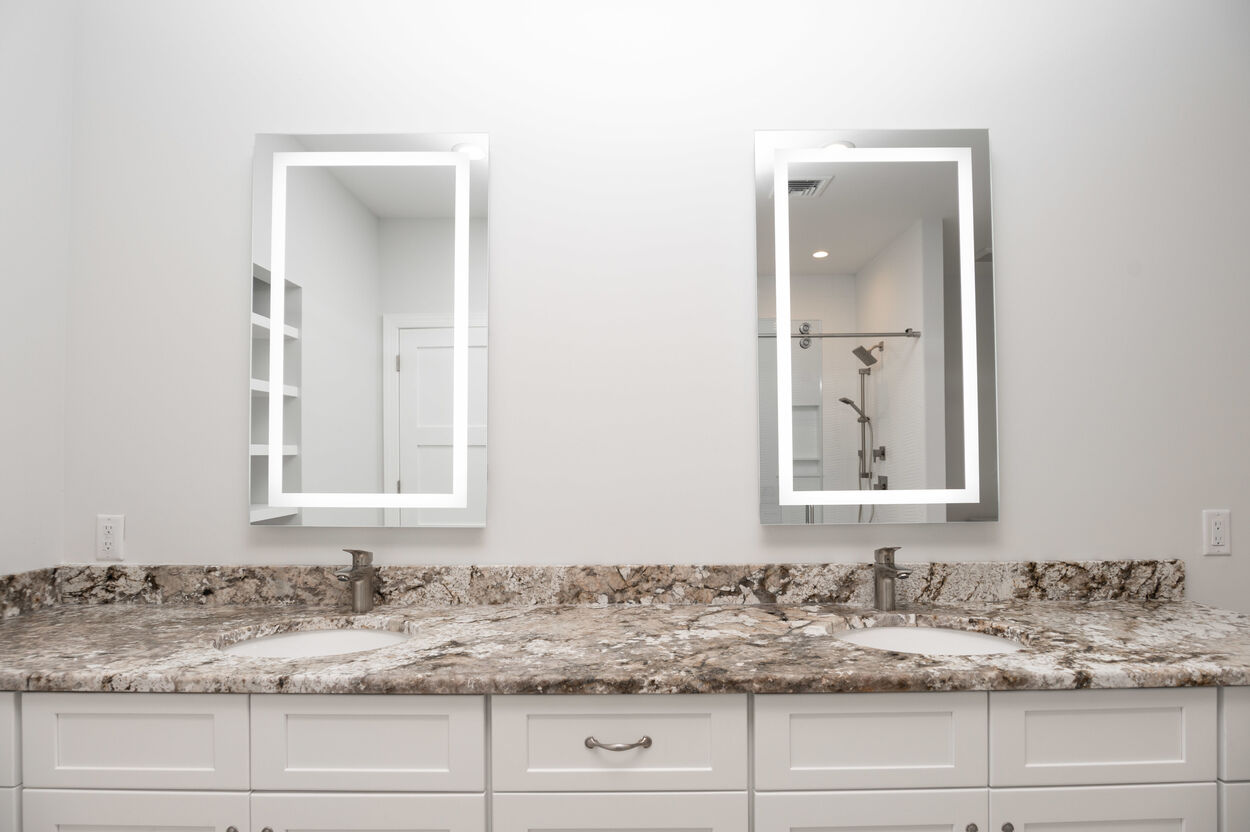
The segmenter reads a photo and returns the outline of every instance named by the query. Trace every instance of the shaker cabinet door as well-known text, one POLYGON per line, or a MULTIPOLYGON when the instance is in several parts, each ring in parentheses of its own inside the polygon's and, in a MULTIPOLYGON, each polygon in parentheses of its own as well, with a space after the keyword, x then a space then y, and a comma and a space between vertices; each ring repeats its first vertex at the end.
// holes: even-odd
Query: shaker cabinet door
POLYGON ((252 796, 251 830, 259 832, 486 832, 485 796, 481 794, 361 794, 257 793, 252 796))
POLYGON ((1217 829, 1217 796, 1215 783, 1162 785, 991 790, 990 807, 990 828, 996 830, 1011 828, 1016 832, 1103 832, 1197 832, 1217 829))
POLYGON ((242 832, 249 827, 249 803, 247 793, 58 790, 26 789, 22 795, 22 832, 171 832, 242 832))
POLYGON ((493 799, 493 832, 675 832, 748 832, 748 802, 746 792, 700 793, 621 793, 579 792, 581 793, 496 794, 493 799))
POLYGON ((987 789, 975 789, 849 791, 758 794, 755 801, 755 832, 873 832, 878 829, 882 832, 964 832, 969 829, 987 829, 987 789))

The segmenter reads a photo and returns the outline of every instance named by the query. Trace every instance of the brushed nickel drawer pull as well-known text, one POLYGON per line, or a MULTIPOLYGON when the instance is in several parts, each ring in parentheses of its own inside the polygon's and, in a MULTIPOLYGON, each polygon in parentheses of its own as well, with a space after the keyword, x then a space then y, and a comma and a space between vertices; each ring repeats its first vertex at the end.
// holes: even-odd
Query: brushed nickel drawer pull
POLYGON ((590 749, 600 748, 608 751, 621 752, 641 748, 650 748, 653 743, 652 739, 648 736, 644 736, 634 743, 602 743, 592 736, 588 736, 585 741, 585 746, 590 749))

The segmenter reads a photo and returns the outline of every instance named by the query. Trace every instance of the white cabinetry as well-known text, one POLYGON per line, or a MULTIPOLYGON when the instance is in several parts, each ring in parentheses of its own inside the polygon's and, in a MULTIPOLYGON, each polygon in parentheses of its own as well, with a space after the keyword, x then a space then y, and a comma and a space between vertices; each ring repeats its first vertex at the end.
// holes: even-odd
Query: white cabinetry
POLYGON ((1250 829, 1250 781, 1239 783, 1219 783, 1220 816, 1221 820, 1220 832, 1243 832, 1250 829))
POLYGON ((17 693, 0 693, 0 788, 13 787, 21 784, 20 737, 20 698, 17 693))
POLYGON ((26 789, 23 795, 23 832, 160 832, 226 832, 233 827, 241 832, 247 828, 249 817, 249 799, 246 793, 185 792, 177 791, 85 791, 26 789))
POLYGON ((990 808, 990 827, 995 830, 1008 828, 1008 824, 1017 832, 1187 832, 1200 832, 1217 829, 1216 788, 1215 783, 1069 788, 1008 789, 991 789, 990 808))
POLYGON ((259 790, 366 791, 482 791, 485 786, 485 710, 482 696, 337 695, 255 695, 251 697, 252 788, 259 790))
POLYGON ((745 695, 603 696, 495 696, 492 705, 493 786, 498 791, 744 790, 747 786, 747 699, 745 695), (607 747, 587 747, 590 739, 607 747))
POLYGON ((1217 690, 1213 688, 1098 690, 993 693, 990 697, 990 785, 997 787, 1214 781, 1216 776, 1217 741, 1217 690))
POLYGON ((0 832, 14 832, 20 829, 20 812, 21 792, 20 788, 0 788, 0 832))
POLYGON ((499 794, 493 798, 493 832, 637 832, 748 832, 748 799, 745 792, 710 793, 585 793, 499 794))
POLYGON ((350 830, 366 830, 373 832, 486 832, 485 799, 483 795, 375 794, 276 794, 253 794, 251 806, 251 832, 346 832, 350 830))
POLYGON ((1219 778, 1226 781, 1250 781, 1250 687, 1228 687, 1220 690, 1220 759, 1219 778))
POLYGON ((986 740, 987 695, 982 692, 949 693, 891 693, 757 696, 755 700, 755 784, 759 790, 812 789, 891 789, 986 786, 987 769, 986 740))
POLYGON ((987 828, 988 818, 987 789, 974 789, 850 791, 758 794, 755 801, 755 832, 810 832, 815 829, 824 832, 900 832, 964 832, 973 825, 982 830, 987 828))
POLYGON ((248 696, 229 694, 43 693, 23 696, 22 713, 24 786, 32 788, 242 790, 249 789, 248 734, 248 696))

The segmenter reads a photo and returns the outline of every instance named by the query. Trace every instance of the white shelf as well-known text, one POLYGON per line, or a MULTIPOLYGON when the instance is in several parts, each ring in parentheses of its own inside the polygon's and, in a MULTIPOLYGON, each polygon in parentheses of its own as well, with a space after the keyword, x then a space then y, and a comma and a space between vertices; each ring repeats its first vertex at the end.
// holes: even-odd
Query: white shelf
MULTIPOLYGON (((270 391, 270 385, 268 381, 254 378, 250 380, 250 388, 253 394, 268 394, 270 391)), ((284 396, 295 398, 299 397, 299 388, 289 385, 284 385, 283 390, 284 396)))
POLYGON ((250 520, 252 523, 284 517, 293 516, 299 511, 295 508, 261 506, 253 505, 250 509, 250 520))
MULTIPOLYGON (((268 338, 271 330, 271 320, 266 316, 255 313, 251 313, 252 338, 268 338)), ((295 340, 299 338, 299 330, 295 327, 288 325, 284 327, 285 338, 295 340)))
MULTIPOLYGON (((261 457, 268 456, 269 450, 269 446, 264 444, 251 444, 249 447, 249 452, 252 457, 261 457)), ((283 445, 283 456, 295 456, 299 453, 297 445, 283 445)))

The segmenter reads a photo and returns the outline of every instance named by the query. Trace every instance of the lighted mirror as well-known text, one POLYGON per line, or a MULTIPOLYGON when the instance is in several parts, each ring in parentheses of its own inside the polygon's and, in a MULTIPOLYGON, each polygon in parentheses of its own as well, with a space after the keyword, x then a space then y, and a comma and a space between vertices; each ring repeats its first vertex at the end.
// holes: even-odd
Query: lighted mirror
POLYGON ((255 145, 251 325, 250 523, 265 525, 308 526, 483 526, 486 507, 487 322, 487 136, 480 134, 428 135, 260 135, 255 145))
POLYGON ((925 523, 997 520, 998 497, 993 300, 993 253, 987 130, 899 131, 833 130, 756 133, 756 178, 761 519, 764 524, 925 523))

